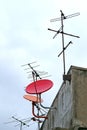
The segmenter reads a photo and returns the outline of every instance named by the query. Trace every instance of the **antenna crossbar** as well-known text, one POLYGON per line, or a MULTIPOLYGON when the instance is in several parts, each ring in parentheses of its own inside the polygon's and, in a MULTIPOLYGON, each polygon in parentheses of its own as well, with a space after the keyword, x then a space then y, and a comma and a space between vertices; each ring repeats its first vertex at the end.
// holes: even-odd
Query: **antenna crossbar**
POLYGON ((61 33, 62 35, 62 33, 66 35, 78 38, 81 38, 79 36, 71 34, 66 33, 62 31, 61 32, 59 28, 58 32, 57 30, 55 30, 48 28, 49 31, 57 32, 56 33, 53 38, 54 39, 57 35, 57 34, 61 33))
MULTIPOLYGON (((77 13, 71 14, 63 17, 63 20, 70 18, 75 17, 81 14, 78 12, 77 13)), ((50 20, 50 22, 52 22, 61 21, 61 17, 59 18, 55 18, 50 20)))
POLYGON ((58 57, 64 52, 62 51, 66 51, 65 50, 70 44, 72 44, 72 41, 71 41, 63 48, 65 49, 61 51, 58 56, 58 57))

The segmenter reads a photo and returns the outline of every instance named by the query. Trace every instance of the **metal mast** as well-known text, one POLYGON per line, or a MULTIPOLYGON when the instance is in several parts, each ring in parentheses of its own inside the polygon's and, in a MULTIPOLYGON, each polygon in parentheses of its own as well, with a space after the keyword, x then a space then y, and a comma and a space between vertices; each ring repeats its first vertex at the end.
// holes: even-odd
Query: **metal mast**
POLYGON ((64 73, 65 76, 65 57, 64 44, 64 35, 63 31, 64 33, 64 28, 63 23, 64 15, 62 11, 63 10, 60 10, 61 14, 61 21, 62 33, 62 42, 63 54, 63 61, 64 73))
POLYGON ((77 13, 66 16, 64 14, 62 11, 63 10, 60 10, 61 14, 61 17, 59 18, 51 19, 50 22, 61 21, 61 26, 59 30, 58 31, 48 28, 49 31, 57 32, 56 33, 53 38, 54 39, 57 35, 57 34, 61 33, 62 35, 62 50, 60 54, 59 53, 58 58, 63 52, 63 66, 64 74, 63 72, 64 75, 62 76, 65 76, 66 72, 65 68, 66 70, 65 63, 65 50, 70 44, 71 43, 73 42, 71 40, 66 46, 65 48, 64 44, 64 35, 72 36, 73 37, 80 38, 80 37, 75 35, 69 34, 64 32, 64 27, 63 20, 74 17, 79 15, 81 13, 77 13))

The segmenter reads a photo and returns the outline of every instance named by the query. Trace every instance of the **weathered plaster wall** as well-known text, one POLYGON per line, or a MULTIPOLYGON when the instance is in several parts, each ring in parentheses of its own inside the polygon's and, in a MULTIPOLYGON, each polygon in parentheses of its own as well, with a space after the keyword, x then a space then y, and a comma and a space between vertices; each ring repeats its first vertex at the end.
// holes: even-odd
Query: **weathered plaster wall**
POLYGON ((48 119, 44 121, 44 122, 41 129, 44 130, 51 130, 53 128, 58 127, 69 128, 71 124, 72 116, 72 90, 71 83, 68 81, 66 81, 66 85, 64 82, 62 85, 59 91, 54 100, 52 105, 54 108, 55 109, 51 109, 48 113, 48 119))
POLYGON ((73 116, 75 119, 83 124, 87 124, 87 102, 86 104, 87 96, 87 69, 82 68, 84 69, 79 68, 75 69, 72 68, 73 76, 72 74, 72 79, 73 93, 73 98, 74 104, 73 102, 74 107, 74 111, 73 116))
POLYGON ((59 91, 54 100, 52 104, 52 108, 53 107, 57 109, 53 109, 49 110, 48 115, 48 119, 44 121, 43 126, 42 124, 41 130, 51 130, 58 127, 63 128, 72 128, 70 127, 81 125, 81 123, 87 124, 87 105, 86 101, 87 97, 87 69, 76 67, 74 67, 72 66, 69 71, 68 73, 71 74, 71 82, 67 81, 66 80, 66 85, 64 82, 61 86, 59 91))

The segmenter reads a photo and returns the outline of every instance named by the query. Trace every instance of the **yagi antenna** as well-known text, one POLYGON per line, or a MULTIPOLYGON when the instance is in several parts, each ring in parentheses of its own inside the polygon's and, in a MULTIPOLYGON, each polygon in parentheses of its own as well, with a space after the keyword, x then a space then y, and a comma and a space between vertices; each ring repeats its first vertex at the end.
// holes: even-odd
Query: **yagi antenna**
MULTIPOLYGON (((21 119, 15 118, 15 116, 10 117, 14 119, 14 120, 7 122, 4 123, 6 124, 11 123, 15 123, 19 122, 21 124, 16 124, 15 126, 21 125, 20 126, 20 130, 22 130, 22 126, 26 126, 29 127, 31 125, 27 125, 26 120, 29 122, 30 121, 28 117, 25 121, 25 119, 21 119)), ((32 120, 32 119, 31 118, 31 120, 32 120)))
POLYGON ((55 30, 48 28, 49 31, 57 32, 56 33, 53 38, 54 39, 57 35, 57 34, 61 33, 62 37, 62 50, 58 56, 59 57, 63 52, 63 66, 64 72, 63 79, 66 73, 65 68, 65 49, 71 44, 69 43, 73 43, 70 41, 65 47, 64 44, 64 35, 72 36, 73 37, 80 38, 80 37, 76 35, 70 34, 64 32, 64 27, 63 20, 74 17, 80 15, 80 13, 76 13, 66 16, 64 14, 62 11, 63 10, 60 10, 61 16, 60 18, 51 19, 50 22, 62 21, 61 22, 61 26, 59 30, 55 30))
POLYGON ((39 71, 36 69, 35 68, 41 65, 35 65, 36 62, 31 62, 33 63, 27 63, 29 64, 22 65, 22 67, 29 66, 23 70, 26 70, 27 72, 28 73, 29 73, 28 79, 29 77, 31 79, 33 76, 33 80, 38 80, 37 79, 38 78, 40 79, 51 76, 47 74, 49 73, 44 71, 39 71), (30 71, 27 71, 28 70, 30 71), (34 78, 35 78, 35 79, 34 79, 34 78))
POLYGON ((23 125, 29 127, 29 125, 28 125, 24 122, 23 121, 18 119, 13 116, 12 117, 12 118, 19 122, 20 122, 20 130, 22 130, 22 127, 23 125))

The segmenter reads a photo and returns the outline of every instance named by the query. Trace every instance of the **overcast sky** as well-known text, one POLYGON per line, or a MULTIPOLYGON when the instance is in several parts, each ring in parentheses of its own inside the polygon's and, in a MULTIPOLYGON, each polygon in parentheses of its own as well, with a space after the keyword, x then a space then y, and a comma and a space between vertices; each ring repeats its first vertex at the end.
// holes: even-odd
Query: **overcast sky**
MULTIPOLYGON (((61 38, 61 34, 58 34, 56 38, 54 39, 52 38, 56 34, 47 30, 49 28, 57 30, 61 27, 60 21, 55 22, 51 23, 49 19, 60 17, 60 10, 62 10, 65 15, 69 15, 75 13, 80 12, 79 16, 68 19, 64 21, 64 32, 80 36, 80 38, 76 38, 68 36, 65 36, 65 45, 70 41, 74 42, 67 48, 66 53, 66 74, 71 65, 83 67, 87 67, 87 62, 86 58, 87 54, 87 36, 86 38, 87 32, 87 8, 86 3, 82 0, 1 0, 0 3, 0 130, 19 130, 19 127, 14 127, 16 123, 3 124, 5 123, 14 120, 10 117, 14 116, 20 119, 25 118, 32 117, 31 107, 31 103, 22 98, 24 94, 26 94, 24 90, 27 85, 32 82, 27 78, 28 74, 21 65, 29 63, 36 61, 36 65, 41 65, 36 69, 47 72, 52 76, 47 78, 53 81, 54 85, 50 90, 43 94, 44 102, 45 106, 50 106, 63 81, 62 79, 63 71, 62 58, 62 54, 58 59, 57 55, 61 52, 62 48, 61 38)), ((30 128, 24 128, 29 130, 37 129, 37 123, 30 122, 30 128)))

